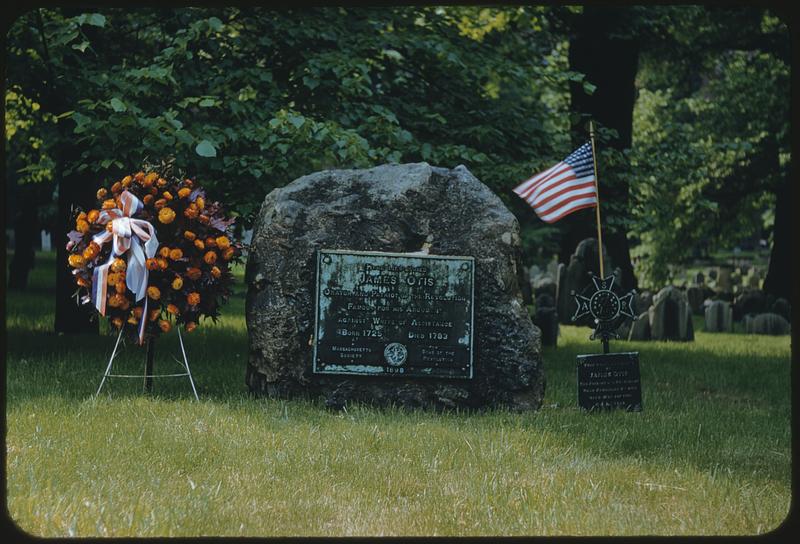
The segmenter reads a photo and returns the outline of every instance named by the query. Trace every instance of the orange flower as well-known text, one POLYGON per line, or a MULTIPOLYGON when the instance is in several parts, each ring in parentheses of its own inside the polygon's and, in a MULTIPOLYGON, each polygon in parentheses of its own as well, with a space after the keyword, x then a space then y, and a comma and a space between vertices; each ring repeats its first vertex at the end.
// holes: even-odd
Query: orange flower
POLYGON ((169 257, 170 249, 168 246, 162 246, 158 251, 158 255, 165 258, 169 257))
POLYGON ((213 266, 211 270, 211 275, 215 278, 219 278, 221 275, 221 271, 217 266, 213 266))
POLYGON ((110 267, 112 272, 121 272, 127 270, 127 265, 124 260, 120 258, 116 258, 112 263, 111 267, 110 267))
POLYGON ((205 246, 202 240, 196 240, 194 241, 194 245, 198 250, 202 250, 201 251, 205 249, 205 246))
POLYGON ((166 186, 168 181, 163 178, 159 178, 156 184, 158 188, 162 188, 166 186))
POLYGON ((159 199, 155 201, 154 206, 157 209, 163 209, 166 205, 166 200, 164 199, 159 199))
POLYGON ((119 282, 114 285, 115 289, 118 294, 125 294, 126 290, 126 284, 123 282, 119 282))
POLYGON ((173 198, 173 197, 169 191, 165 191, 162 195, 166 200, 172 200, 173 198))
POLYGON ((177 276, 173 281, 170 286, 175 290, 179 290, 181 289, 183 285, 183 281, 181 277, 177 276))
POLYGON ((123 325, 123 321, 122 319, 118 317, 114 317, 111 321, 112 324, 115 328, 120 329, 123 325))
POLYGON ((160 257, 156 259, 160 270, 166 270, 168 266, 168 262, 166 258, 160 257))
POLYGON ((192 241, 196 239, 196 235, 192 231, 188 231, 188 230, 184 232, 184 237, 189 240, 192 241))
POLYGON ((186 270, 186 275, 192 280, 197 280, 201 277, 202 273, 202 272, 199 268, 193 267, 191 267, 186 270))
POLYGON ((190 306, 195 306, 199 304, 201 299, 200 294, 196 292, 193 292, 188 295, 187 296, 187 301, 190 306))
POLYGON ((209 247, 216 247, 216 242, 215 238, 211 237, 208 237, 205 241, 206 246, 209 247))
POLYGON ((133 179, 132 176, 128 175, 121 180, 122 185, 126 187, 130 185, 133 179))
POLYGON ((143 307, 141 306, 137 306, 137 307, 133 309, 133 315, 138 319, 142 318, 143 311, 143 307))
POLYGON ((112 193, 116 194, 117 193, 121 192, 122 188, 122 184, 120 182, 116 182, 112 185, 111 189, 112 193))
POLYGON ((78 219, 76 222, 76 230, 83 234, 87 233, 89 230, 89 224, 86 220, 82 219, 78 219))
POLYGON ((198 212, 196 208, 188 207, 184 210, 184 216, 189 219, 193 219, 197 218, 198 214, 198 212))
POLYGON ((87 218, 87 214, 84 212, 80 212, 77 217, 76 219, 79 220, 86 220, 87 218))
POLYGON ((231 246, 230 241, 226 236, 221 236, 216 238, 216 243, 219 248, 224 250, 225 249, 231 246))
POLYGON ((160 316, 161 310, 159 309, 154 309, 149 311, 148 316, 148 320, 150 321, 154 321, 160 316))
POLYGON ((134 178, 137 182, 142 183, 145 178, 145 176, 144 172, 140 171, 134 175, 134 178))
POLYGON ((121 282, 125 282, 126 276, 124 272, 109 272, 107 279, 107 283, 110 285, 114 285, 121 282))
POLYGON ((88 212, 87 217, 87 221, 90 223, 95 223, 99 217, 99 211, 93 209, 88 212))
POLYGON ((196 206, 201 210, 205 208, 205 202, 203 197, 199 196, 198 196, 195 201, 196 206))
POLYGON ((124 310, 128 310, 130 307, 130 302, 128 298, 123 296, 123 299, 120 305, 120 309, 124 310))
POLYGON ((150 194, 154 196, 158 194, 158 188, 155 186, 151 187, 150 186, 149 193, 150 194))
POLYGON ((106 210, 109 209, 116 208, 117 204, 115 200, 111 199, 106 199, 102 204, 102 209, 106 210))
POLYGON ((171 208, 165 207, 159 211, 158 217, 159 221, 165 224, 169 224, 173 222, 176 215, 174 211, 171 208))
POLYGON ((85 266, 85 259, 81 255, 77 254, 71 254, 68 258, 69 265, 75 268, 80 268, 85 266))
POLYGON ((205 263, 212 265, 216 262, 217 258, 217 256, 216 252, 212 251, 207 251, 209 252, 206 252, 203 258, 205 263))
POLYGON ((143 181, 143 185, 146 187, 150 187, 151 186, 155 183, 158 178, 158 174, 157 174, 153 172, 149 172, 145 177, 143 181))
POLYGON ((126 297, 119 293, 115 293, 110 295, 108 299, 108 305, 112 307, 119 308, 123 307, 127 301, 126 297))
POLYGON ((80 276, 76 276, 76 282, 79 286, 84 287, 89 287, 91 286, 91 282, 85 278, 80 276))
POLYGON ((96 199, 100 200, 104 199, 108 193, 107 189, 103 188, 99 188, 96 194, 96 199))
POLYGON ((144 204, 148 206, 151 205, 154 200, 154 199, 153 195, 148 194, 144 196, 142 200, 144 204))
POLYGON ((178 315, 180 313, 178 308, 176 305, 172 304, 168 304, 167 309, 168 312, 174 315, 178 315))
POLYGON ((158 268, 158 263, 156 259, 154 258, 150 258, 146 260, 145 264, 147 269, 150 270, 157 270, 158 268))
POLYGON ((91 260, 95 258, 99 254, 100 250, 100 246, 96 242, 92 241, 83 252, 83 256, 86 261, 91 260))
POLYGON ((155 300, 159 300, 161 295, 160 290, 157 288, 159 287, 151 286, 147 288, 147 294, 150 299, 155 300))
POLYGON ((187 332, 191 332, 195 330, 197 328, 197 324, 195 322, 191 321, 185 324, 185 329, 187 332))
POLYGON ((161 330, 165 333, 169 332, 171 329, 171 325, 169 321, 164 320, 160 320, 158 324, 161 330))
POLYGON ((210 222, 210 218, 206 215, 204 214, 202 214, 198 216, 198 220, 203 224, 207 224, 210 222))
POLYGON ((192 180, 187 178, 187 179, 184 180, 184 185, 191 188, 192 186, 193 188, 193 182, 192 180))
POLYGON ((230 248, 225 249, 222 255, 223 259, 226 261, 230 260, 234 255, 235 251, 233 247, 228 247, 230 248))
POLYGON ((185 187, 178 190, 178 197, 181 198, 185 198, 191 194, 191 189, 185 187))
POLYGON ((181 249, 177 248, 170 250, 169 254, 169 258, 172 260, 176 261, 182 258, 183 257, 183 253, 181 249))

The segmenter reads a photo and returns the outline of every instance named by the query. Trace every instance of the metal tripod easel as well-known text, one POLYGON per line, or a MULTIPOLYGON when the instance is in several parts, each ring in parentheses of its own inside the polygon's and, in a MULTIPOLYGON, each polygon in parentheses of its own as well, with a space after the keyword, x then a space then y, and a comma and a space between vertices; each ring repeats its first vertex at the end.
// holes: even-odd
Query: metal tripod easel
POLYGON ((95 398, 99 395, 107 378, 136 378, 143 379, 147 382, 148 379, 160 377, 177 377, 188 376, 195 398, 199 402, 199 397, 192 377, 180 329, 179 327, 175 327, 178 333, 183 362, 173 357, 187 372, 168 374, 147 374, 147 366, 143 375, 133 374, 111 374, 113 361, 117 354, 118 348, 125 328, 121 328, 106 369, 96 393, 95 398))

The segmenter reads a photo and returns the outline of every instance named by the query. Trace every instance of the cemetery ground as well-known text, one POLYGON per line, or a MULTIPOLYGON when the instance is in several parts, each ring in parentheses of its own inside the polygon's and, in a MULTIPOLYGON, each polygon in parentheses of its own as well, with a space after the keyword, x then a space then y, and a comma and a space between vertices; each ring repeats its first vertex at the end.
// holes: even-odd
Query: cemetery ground
MULTIPOLYGON (((576 407, 575 356, 599 351, 599 343, 588 341, 589 330, 562 326, 558 349, 545 348, 546 401, 539 412, 519 414, 496 410, 479 413, 404 412, 351 405, 346 412, 332 412, 313 400, 288 401, 252 398, 243 384, 247 349, 242 278, 218 325, 206 322, 185 341, 201 402, 194 401, 186 378, 156 379, 154 396, 142 394, 140 380, 113 380, 98 398, 93 398, 114 343, 114 336, 58 336, 51 334, 54 256, 40 253, 27 293, 7 293, 6 414, 7 507, 12 519, 26 532, 42 536, 339 535, 720 535, 765 533, 779 526, 788 513, 791 493, 790 405, 790 337, 703 333, 701 319, 695 322, 695 343, 612 342, 614 351, 640 351, 644 411, 585 414, 576 407)), ((158 340, 155 371, 164 372, 179 368, 170 357, 180 355, 175 333, 158 340)), ((119 369, 142 372, 143 351, 127 345, 119 369)))

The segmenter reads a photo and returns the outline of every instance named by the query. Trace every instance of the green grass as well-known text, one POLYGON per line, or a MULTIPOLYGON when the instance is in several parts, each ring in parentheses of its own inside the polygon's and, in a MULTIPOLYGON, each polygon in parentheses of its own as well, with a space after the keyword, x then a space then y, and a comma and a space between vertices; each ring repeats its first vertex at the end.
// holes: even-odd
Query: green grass
MULTIPOLYGON (((576 408, 575 355, 598 350, 585 329, 564 326, 558 348, 544 351, 547 385, 545 405, 536 413, 412 413, 355 406, 343 413, 329 412, 316 400, 283 401, 251 398, 245 390, 246 337, 241 284, 218 326, 208 322, 187 338, 187 350, 202 402, 193 402, 187 380, 157 380, 155 396, 142 395, 139 380, 115 380, 98 399, 92 399, 113 346, 113 338, 51 335, 53 256, 40 256, 30 293, 7 295, 7 507, 21 529, 38 536, 349 535, 719 535, 764 533, 777 527, 789 512, 790 494, 790 338, 697 332, 695 343, 615 343, 615 349, 640 351, 644 412, 583 414, 576 408)), ((179 352, 171 334, 158 345, 156 370, 178 368, 168 357, 179 352)), ((141 372, 143 355, 130 345, 120 366, 141 372)))

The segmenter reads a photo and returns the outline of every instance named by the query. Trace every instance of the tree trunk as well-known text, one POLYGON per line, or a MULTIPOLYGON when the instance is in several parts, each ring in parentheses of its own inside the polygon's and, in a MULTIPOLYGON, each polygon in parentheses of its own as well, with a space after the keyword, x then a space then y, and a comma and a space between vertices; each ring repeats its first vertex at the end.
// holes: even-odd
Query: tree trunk
MULTIPOLYGON (((56 333, 83 333, 98 334, 99 330, 94 308, 90 304, 80 305, 73 295, 78 288, 67 262, 68 253, 66 249, 67 238, 66 233, 74 228, 72 210, 79 206, 87 210, 95 203, 94 188, 85 176, 73 173, 68 176, 62 176, 59 183, 57 224, 52 235, 57 250, 56 269, 56 290, 55 299, 56 305, 54 329, 56 333)), ((58 170, 63 172, 63 161, 58 170)))
POLYGON ((763 286, 764 291, 777 297, 782 297, 792 301, 791 292, 792 279, 791 260, 791 226, 790 207, 792 200, 791 188, 788 179, 783 179, 776 191, 776 201, 773 234, 773 243, 770 256, 767 274, 763 286))
MULTIPOLYGON (((581 83, 573 82, 570 91, 573 110, 582 114, 581 126, 587 115, 603 127, 615 129, 619 135, 617 139, 605 144, 621 151, 631 147, 633 112, 636 97, 635 82, 638 66, 639 44, 633 39, 613 37, 615 32, 621 33, 630 32, 623 27, 626 8, 617 8, 586 6, 576 24, 574 36, 570 43, 569 57, 570 69, 585 74, 585 80, 596 86, 592 95, 586 94, 581 83)), ((623 285, 627 289, 638 287, 632 266, 626 228, 622 226, 609 227, 609 223, 618 223, 629 211, 629 185, 598 161, 599 188, 604 244, 614 265, 621 268, 623 285), (613 217, 616 221, 608 222, 607 217, 613 217)), ((565 227, 560 258, 562 262, 569 262, 569 256, 582 238, 596 237, 596 222, 593 209, 577 213, 562 221, 565 227)), ((576 147, 587 140, 587 134, 577 125, 574 135, 576 147)))
POLYGON ((14 253, 9 265, 9 275, 8 288, 16 290, 26 290, 28 283, 28 277, 30 270, 34 267, 36 238, 39 234, 39 224, 37 214, 37 207, 35 187, 19 187, 17 191, 17 200, 18 208, 13 222, 15 240, 14 253))

